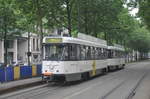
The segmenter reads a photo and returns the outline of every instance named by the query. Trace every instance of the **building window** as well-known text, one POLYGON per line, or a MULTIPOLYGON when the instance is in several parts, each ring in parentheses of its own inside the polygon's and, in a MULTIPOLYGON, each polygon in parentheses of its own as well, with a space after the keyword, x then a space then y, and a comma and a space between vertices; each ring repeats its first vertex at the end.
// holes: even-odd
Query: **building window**
POLYGON ((35 51, 35 39, 33 37, 33 51, 35 51))
POLYGON ((9 64, 12 64, 13 63, 13 59, 14 53, 12 52, 8 52, 8 57, 7 55, 8 60, 7 60, 9 64))
POLYGON ((39 41, 40 40, 36 39, 36 43, 37 47, 36 45, 36 50, 39 51, 39 41))
POLYGON ((14 44, 13 40, 8 40, 7 43, 7 48, 13 48, 14 44))

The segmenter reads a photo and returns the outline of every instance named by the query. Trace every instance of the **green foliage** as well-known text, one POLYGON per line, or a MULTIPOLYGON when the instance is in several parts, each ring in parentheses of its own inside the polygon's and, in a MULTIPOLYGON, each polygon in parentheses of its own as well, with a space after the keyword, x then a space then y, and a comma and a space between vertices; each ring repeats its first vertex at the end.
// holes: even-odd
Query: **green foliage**
POLYGON ((14 0, 0 0, 0 38, 3 39, 4 39, 4 36, 5 34, 8 39, 13 39, 14 36, 20 35, 18 23, 17 25, 17 21, 19 20, 19 17, 16 11, 15 4, 14 0))
POLYGON ((148 51, 150 48, 148 44, 149 44, 150 35, 148 31, 147 32, 146 27, 150 28, 149 18, 150 4, 148 0, 129 0, 132 1, 126 5, 131 6, 138 6, 137 2, 139 2, 139 7, 140 9, 139 14, 142 18, 142 19, 147 26, 145 26, 142 22, 138 21, 130 15, 128 9, 123 7, 123 4, 125 4, 127 0, 0 0, 0 37, 4 36, 4 32, 7 28, 7 36, 13 37, 8 34, 13 34, 18 32, 15 32, 19 30, 24 31, 28 31, 36 33, 43 34, 43 30, 51 30, 61 28, 65 28, 70 30, 72 37, 76 37, 77 33, 79 32, 83 33, 107 40, 109 44, 117 43, 136 50, 143 51, 148 51), (5 25, 7 25, 6 29, 5 25))
POLYGON ((150 48, 150 34, 148 30, 147 31, 145 27, 139 28, 141 27, 137 27, 137 28, 133 33, 131 36, 128 44, 130 48, 137 50, 141 52, 148 52, 150 48))
POLYGON ((150 30, 150 0, 140 0, 139 3, 139 16, 141 16, 145 24, 146 24, 148 29, 150 30))
POLYGON ((150 19, 150 0, 131 0, 127 1, 129 0, 123 0, 127 3, 128 7, 129 7, 133 9, 134 8, 138 8, 139 9, 138 16, 139 17, 140 17, 142 21, 146 24, 148 29, 150 30, 150 21, 149 23, 150 19))

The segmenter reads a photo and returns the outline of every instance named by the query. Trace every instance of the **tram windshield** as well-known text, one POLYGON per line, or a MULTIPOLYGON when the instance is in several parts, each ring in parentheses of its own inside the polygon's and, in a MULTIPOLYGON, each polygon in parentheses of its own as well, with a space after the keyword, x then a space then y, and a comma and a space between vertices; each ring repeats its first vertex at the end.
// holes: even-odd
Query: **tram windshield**
POLYGON ((68 49, 67 45, 63 44, 55 44, 53 45, 45 45, 44 48, 44 60, 49 60, 56 61, 67 60, 68 56, 68 49))

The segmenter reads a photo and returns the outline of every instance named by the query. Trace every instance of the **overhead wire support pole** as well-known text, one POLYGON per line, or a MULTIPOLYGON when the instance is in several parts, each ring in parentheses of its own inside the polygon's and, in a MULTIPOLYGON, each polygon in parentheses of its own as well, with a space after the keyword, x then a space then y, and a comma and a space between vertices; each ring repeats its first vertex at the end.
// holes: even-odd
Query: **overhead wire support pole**
POLYGON ((31 56, 30 47, 30 32, 28 30, 28 54, 27 52, 28 60, 28 66, 30 66, 30 54, 31 56))

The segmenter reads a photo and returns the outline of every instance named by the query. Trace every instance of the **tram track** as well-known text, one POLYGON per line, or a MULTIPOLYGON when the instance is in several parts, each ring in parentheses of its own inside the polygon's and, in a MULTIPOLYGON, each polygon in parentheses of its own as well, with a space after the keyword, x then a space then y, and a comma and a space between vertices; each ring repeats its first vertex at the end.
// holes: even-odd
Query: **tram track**
POLYGON ((81 97, 83 98, 81 99, 93 99, 91 98, 96 99, 127 99, 126 95, 127 97, 135 87, 136 86, 138 87, 147 74, 146 74, 148 71, 150 69, 146 67, 148 67, 146 63, 144 66, 144 67, 137 66, 137 68, 132 68, 132 66, 124 70, 120 73, 112 73, 115 74, 111 76, 115 77, 113 76, 117 77, 117 79, 113 79, 108 81, 104 81, 104 82, 100 84, 101 83, 93 85, 92 85, 87 88, 83 89, 79 91, 74 92, 74 93, 69 95, 68 93, 67 97, 63 98, 64 99, 77 99, 81 97), (116 95, 112 97, 111 97, 113 93, 113 95, 116 95), (90 93, 92 95, 87 95, 90 93), (142 69, 143 68, 145 69, 142 69), (137 84, 138 83, 140 84, 137 84))
POLYGON ((115 72, 111 72, 110 75, 106 76, 108 77, 103 79, 104 80, 101 79, 102 82, 100 84, 100 81, 97 85, 97 83, 87 87, 83 89, 78 90, 74 92, 70 93, 67 95, 65 96, 68 96, 62 99, 75 99, 73 97, 77 95, 79 95, 97 86, 99 86, 102 90, 103 88, 102 87, 106 86, 110 86, 113 82, 116 86, 117 83, 117 86, 121 86, 125 81, 126 80, 120 80, 122 79, 118 76, 122 75, 123 78, 124 74, 128 73, 126 72, 131 72, 127 69, 125 70, 122 71, 122 70, 115 72), (120 75, 120 72, 124 72, 122 73, 120 75), (118 85, 118 82, 122 82, 120 83, 118 85))
MULTIPOLYGON (((148 70, 147 72, 143 73, 143 75, 137 80, 135 85, 130 87, 133 87, 131 88, 133 89, 129 90, 129 94, 124 98, 121 99, 132 99, 135 94, 136 94, 136 90, 142 82, 147 75, 148 75, 148 70)), ((108 97, 112 97, 111 96, 114 92, 120 91, 118 89, 123 86, 125 86, 125 83, 129 82, 127 81, 131 79, 127 79, 123 81, 109 91, 104 95, 98 99, 111 99, 108 97)), ((115 98, 110 98, 113 99, 115 98)), ((123 90, 123 89, 122 88, 122 90, 123 90)), ((119 93, 120 92, 118 92, 118 93, 119 93)))
POLYGON ((103 96, 99 99, 107 99, 108 96, 112 94, 110 93, 112 93, 118 88, 126 82, 124 81, 121 82, 121 83, 116 86, 103 96))
POLYGON ((42 95, 46 95, 45 94, 53 91, 58 89, 62 87, 63 86, 57 86, 55 87, 50 89, 44 90, 46 89, 42 90, 41 90, 37 92, 33 92, 33 93, 29 95, 30 94, 26 94, 28 95, 27 97, 25 93, 25 95, 20 96, 23 97, 24 97, 28 99, 32 99, 32 97, 37 97, 42 95))
POLYGON ((5 95, 1 97, 0 98, 0 99, 3 98, 1 99, 5 98, 3 99, 9 99, 13 97, 18 97, 16 98, 21 97, 18 99, 22 98, 20 99, 25 99, 29 98, 33 96, 39 95, 47 92, 50 91, 58 89, 60 86, 53 86, 53 83, 51 86, 51 83, 47 84, 46 82, 46 84, 39 86, 34 88, 34 87, 30 89, 23 90, 20 92, 15 92, 9 95, 6 95, 5 97, 5 95))
POLYGON ((137 83, 133 89, 132 89, 130 93, 127 97, 126 99, 132 99, 136 93, 136 89, 137 89, 144 79, 148 74, 148 72, 146 72, 137 83))

